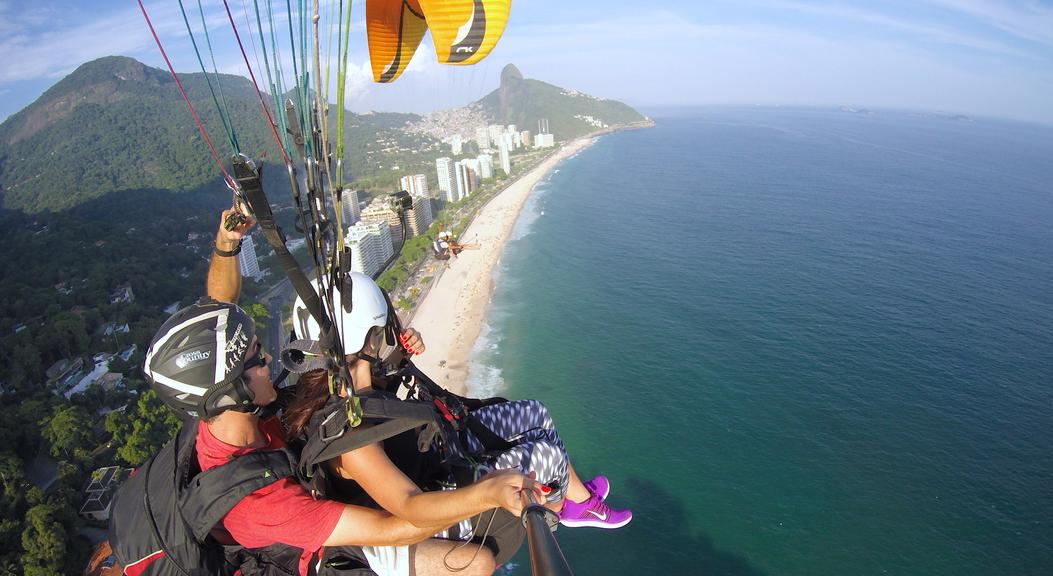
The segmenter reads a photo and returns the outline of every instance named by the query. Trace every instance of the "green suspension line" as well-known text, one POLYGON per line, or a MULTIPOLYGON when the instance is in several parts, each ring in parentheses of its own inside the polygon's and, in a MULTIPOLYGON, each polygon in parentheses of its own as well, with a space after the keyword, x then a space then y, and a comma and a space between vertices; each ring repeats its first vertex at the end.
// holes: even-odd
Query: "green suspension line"
MULTIPOLYGON (((178 1, 186 28, 196 55, 207 83, 208 87, 227 136, 232 150, 233 154, 239 154, 240 150, 233 127, 230 122, 225 106, 221 106, 214 89, 208 72, 204 64, 188 19, 182 0, 178 1)), ((219 82, 218 73, 217 71, 217 83, 219 82)), ((211 45, 209 49, 211 53, 211 45)))
POLYGON ((281 103, 281 95, 272 77, 270 63, 268 56, 266 38, 263 33, 260 11, 259 10, 258 0, 253 0, 256 19, 257 29, 260 39, 261 50, 263 54, 265 72, 272 99, 272 105, 274 112, 275 119, 278 125, 283 146, 288 154, 290 149, 289 146, 287 128, 285 124, 285 116, 282 110, 281 103))
MULTIPOLYGON (((350 34, 351 4, 349 0, 345 20, 343 26, 338 34, 338 46, 342 42, 342 52, 338 63, 337 82, 337 109, 335 142, 336 188, 343 188, 344 132, 344 99, 347 67, 348 41, 350 34)), ((344 1, 340 0, 341 8, 344 1)))
MULTIPOLYGON (((215 60, 213 48, 211 44, 210 37, 203 12, 203 8, 200 0, 197 1, 200 16, 213 68, 216 78, 216 85, 219 92, 220 103, 222 104, 223 114, 226 119, 225 122, 230 128, 231 137, 235 153, 240 153, 240 148, 233 128, 218 71, 218 67, 215 60)), ((215 100, 215 93, 213 97, 215 100)), ((211 89, 211 83, 209 85, 211 89)))

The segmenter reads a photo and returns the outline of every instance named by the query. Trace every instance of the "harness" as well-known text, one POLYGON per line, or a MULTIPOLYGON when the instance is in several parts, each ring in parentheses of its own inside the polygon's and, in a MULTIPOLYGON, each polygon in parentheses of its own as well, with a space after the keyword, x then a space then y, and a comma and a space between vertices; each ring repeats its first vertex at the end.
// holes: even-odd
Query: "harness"
MULTIPOLYGON (((203 472, 199 469, 195 447, 198 420, 191 420, 185 424, 174 438, 152 457, 118 491, 112 503, 109 540, 115 555, 128 574, 151 576, 212 576, 232 573, 233 569, 224 557, 236 548, 249 555, 258 553, 229 545, 229 536, 221 528, 221 519, 244 497, 281 479, 295 476, 296 458, 288 449, 255 451, 203 472)), ((246 574, 268 574, 268 570, 242 571, 246 574)))
POLYGON ((439 469, 428 471, 453 477, 457 486, 472 483, 477 461, 484 461, 515 446, 489 429, 472 414, 472 410, 507 401, 503 398, 471 399, 456 395, 439 386, 407 359, 403 359, 397 372, 388 375, 387 382, 409 388, 409 396, 402 401, 389 389, 378 389, 346 398, 334 395, 312 417, 306 442, 300 453, 300 473, 318 497, 327 493, 327 479, 323 463, 339 455, 417 428, 416 448, 422 454, 434 452, 439 469), (466 435, 470 430, 484 447, 483 452, 473 453, 467 448, 466 435), (355 423, 355 414, 361 414, 360 422, 355 423))

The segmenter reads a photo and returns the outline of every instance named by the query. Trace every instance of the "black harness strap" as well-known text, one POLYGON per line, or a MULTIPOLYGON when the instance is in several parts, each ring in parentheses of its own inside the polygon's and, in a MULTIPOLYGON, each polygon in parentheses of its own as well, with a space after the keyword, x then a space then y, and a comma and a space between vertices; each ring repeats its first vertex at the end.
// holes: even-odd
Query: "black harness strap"
POLYGON ((450 392, 438 385, 411 362, 407 360, 406 365, 406 370, 415 377, 417 382, 423 386, 433 398, 439 411, 455 430, 459 432, 466 426, 484 446, 485 451, 503 452, 513 448, 516 444, 506 440, 495 433, 471 414, 471 410, 507 401, 503 398, 492 398, 484 400, 476 400, 464 398, 450 392))
MULTIPOLYGON (((266 240, 274 251, 285 274, 289 279, 295 291, 304 303, 307 309, 323 329, 323 333, 327 331, 330 324, 328 317, 325 313, 318 295, 286 246, 284 235, 277 225, 268 200, 263 190, 259 170, 248 157, 239 154, 234 156, 232 163, 234 178, 255 217, 266 240)), ((291 184, 297 185, 294 176, 291 184)))
POLYGON ((236 504, 250 494, 281 479, 295 476, 297 459, 289 450, 282 449, 255 451, 233 459, 222 465, 197 474, 191 481, 187 490, 180 495, 180 509, 195 538, 203 542, 209 533, 236 504))
POLYGON ((313 427, 300 456, 300 470, 305 478, 311 478, 315 467, 334 457, 372 443, 376 443, 411 429, 424 426, 429 440, 439 433, 433 409, 425 404, 378 397, 358 396, 362 411, 362 417, 368 425, 350 427, 347 405, 344 399, 333 397, 319 412, 321 423, 313 427))

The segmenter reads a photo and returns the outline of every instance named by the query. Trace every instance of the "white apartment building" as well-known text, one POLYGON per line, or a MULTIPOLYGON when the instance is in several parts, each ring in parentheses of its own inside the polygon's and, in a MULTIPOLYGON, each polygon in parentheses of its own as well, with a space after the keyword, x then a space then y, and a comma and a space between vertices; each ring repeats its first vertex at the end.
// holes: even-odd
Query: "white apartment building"
POLYGON ((493 172, 493 162, 492 157, 488 154, 481 154, 476 158, 479 168, 479 175, 481 179, 492 179, 494 175, 493 172))
POLYGON ((465 168, 462 161, 459 161, 454 164, 454 176, 456 197, 455 201, 461 200, 469 194, 469 191, 466 180, 464 178, 464 172, 465 168))
POLYGON ((496 145, 502 140, 505 131, 505 127, 500 125, 490 125, 487 127, 489 140, 491 144, 496 145))
POLYGON ((401 189, 414 196, 429 196, 428 184, 426 175, 422 174, 400 177, 400 185, 401 189))
POLYGON ((488 130, 486 126, 481 126, 476 129, 475 134, 475 138, 476 142, 480 149, 490 148, 490 139, 488 130))
POLYGON ((505 174, 506 175, 510 174, 511 170, 510 157, 509 146, 508 148, 503 141, 499 149, 500 165, 505 174))
POLYGON ((554 146, 554 138, 552 134, 544 133, 535 135, 534 140, 534 148, 546 148, 554 146))
POLYGON ((254 244, 253 236, 243 236, 242 245, 239 261, 239 265, 240 271, 243 277, 250 277, 255 279, 262 276, 254 244))
MULTIPOLYGON (((449 200, 451 193, 455 191, 454 176, 454 163, 451 158, 447 157, 436 159, 436 166, 439 190, 446 193, 449 200)), ((455 198, 449 201, 457 201, 455 198)))
POLYGON ((340 192, 341 208, 342 212, 341 216, 342 220, 342 224, 346 226, 354 224, 360 220, 360 214, 359 197, 357 191, 345 189, 340 192))
POLYGON ((474 160, 466 160, 455 163, 455 168, 458 191, 460 195, 459 199, 469 196, 476 188, 478 183, 477 172, 472 170, 470 165, 474 160))
POLYGON ((392 235, 386 221, 380 220, 369 221, 363 220, 348 228, 347 234, 345 239, 351 251, 351 266, 352 270, 372 277, 394 252, 392 242, 392 235))
POLYGON ((388 224, 392 238, 401 239, 403 231, 401 222, 398 213, 391 207, 389 199, 385 196, 374 198, 374 200, 361 212, 361 221, 382 221, 388 224))

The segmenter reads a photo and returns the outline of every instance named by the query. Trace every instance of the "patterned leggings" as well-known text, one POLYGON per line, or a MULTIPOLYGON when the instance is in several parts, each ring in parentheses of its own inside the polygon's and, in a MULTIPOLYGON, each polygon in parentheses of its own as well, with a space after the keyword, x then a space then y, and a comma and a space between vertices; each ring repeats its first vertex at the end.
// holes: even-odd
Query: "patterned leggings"
MULTIPOLYGON (((568 456, 546 407, 538 400, 518 400, 509 402, 503 402, 472 411, 475 417, 498 436, 517 445, 487 462, 490 469, 516 469, 524 473, 535 472, 537 481, 553 488, 553 492, 547 496, 550 501, 559 501, 564 497, 568 483, 568 456)), ((466 434, 467 449, 476 453, 484 451, 483 445, 469 429, 466 434)))

